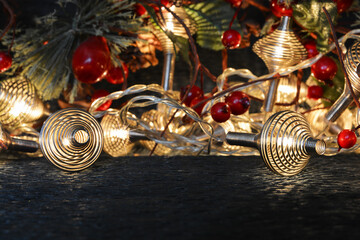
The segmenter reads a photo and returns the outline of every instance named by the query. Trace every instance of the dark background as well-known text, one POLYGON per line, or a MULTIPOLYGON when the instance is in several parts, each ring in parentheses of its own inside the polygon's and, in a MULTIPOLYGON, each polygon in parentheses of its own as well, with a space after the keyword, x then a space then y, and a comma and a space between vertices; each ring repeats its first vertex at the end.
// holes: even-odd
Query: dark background
MULTIPOLYGON (((129 157, 111 158, 103 154, 92 167, 81 172, 73 173, 64 172, 55 168, 43 158, 37 159, 6 154, 0 156, 0 239, 178 239, 241 239, 245 238, 266 239, 317 239, 321 238, 338 239, 355 239, 360 236, 359 226, 360 208, 360 161, 357 155, 340 155, 333 157, 322 157, 312 158, 303 172, 296 176, 287 178, 276 175, 267 170, 260 157, 183 156, 167 157, 129 157)), ((11 1, 18 16, 18 21, 30 24, 33 17, 49 13, 54 6, 55 0, 19 0, 11 1)), ((229 66, 236 68, 248 68, 258 75, 267 72, 263 65, 248 48, 229 52, 229 66)), ((130 74, 129 82, 133 81, 139 83, 160 82, 162 67, 161 63, 157 66, 130 74)), ((200 59, 216 75, 221 74, 221 53, 199 49, 200 59)), ((188 68, 180 59, 176 66, 176 82, 186 81, 188 68)))

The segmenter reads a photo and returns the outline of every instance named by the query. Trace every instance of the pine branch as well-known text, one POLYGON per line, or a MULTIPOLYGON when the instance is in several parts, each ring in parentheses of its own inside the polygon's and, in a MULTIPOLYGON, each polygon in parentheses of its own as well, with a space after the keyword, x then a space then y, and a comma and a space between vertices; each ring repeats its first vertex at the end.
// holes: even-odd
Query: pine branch
MULTIPOLYGON (((91 35, 102 36, 106 38, 110 48, 113 60, 117 62, 117 65, 121 64, 117 58, 122 51, 134 43, 137 38, 137 32, 141 31, 141 19, 134 18, 133 14, 134 2, 130 1, 104 0, 94 0, 90 1, 80 0, 58 0, 58 4, 61 10, 66 13, 65 8, 75 6, 76 10, 73 16, 67 16, 58 10, 40 18, 35 19, 37 24, 36 28, 23 30, 18 31, 13 47, 14 55, 12 70, 8 74, 14 74, 20 70, 20 73, 26 77, 34 84, 43 100, 58 99, 63 90, 69 87, 76 87, 78 83, 73 77, 71 69, 71 57, 78 44, 91 35)), ((4 45, 9 45, 11 38, 9 34, 4 37, 3 41, 4 45)), ((70 91, 75 95, 76 91, 70 91)), ((69 98, 75 99, 74 95, 69 98)))

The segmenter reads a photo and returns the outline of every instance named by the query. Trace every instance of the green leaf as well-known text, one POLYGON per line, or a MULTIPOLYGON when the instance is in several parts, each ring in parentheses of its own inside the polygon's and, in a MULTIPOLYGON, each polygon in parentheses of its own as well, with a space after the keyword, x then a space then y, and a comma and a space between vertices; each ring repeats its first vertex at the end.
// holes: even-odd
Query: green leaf
POLYGON ((329 44, 329 38, 331 33, 331 29, 324 12, 323 7, 328 11, 331 17, 334 24, 337 16, 337 9, 336 4, 332 1, 327 1, 309 0, 307 1, 299 1, 299 3, 293 5, 293 16, 296 22, 306 30, 306 31, 314 33, 317 35, 317 49, 322 52, 327 51, 329 44))
MULTIPOLYGON (((195 21, 197 30, 196 35, 196 43, 201 47, 210 49, 215 50, 220 50, 225 49, 221 42, 222 33, 227 30, 230 22, 235 12, 233 8, 228 4, 224 4, 224 0, 208 0, 199 3, 186 6, 184 6, 185 10, 191 18, 195 21)), ((237 30, 240 34, 242 33, 240 25, 236 19, 232 25, 232 29, 237 30)))

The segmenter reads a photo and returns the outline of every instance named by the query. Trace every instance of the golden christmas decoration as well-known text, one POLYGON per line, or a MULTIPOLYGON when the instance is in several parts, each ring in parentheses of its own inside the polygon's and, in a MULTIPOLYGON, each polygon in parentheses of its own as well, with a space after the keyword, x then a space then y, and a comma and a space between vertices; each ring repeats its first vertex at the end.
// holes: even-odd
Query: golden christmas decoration
POLYGON ((50 116, 44 123, 40 133, 39 141, 41 150, 46 158, 53 164, 59 168, 68 171, 79 171, 89 167, 98 159, 103 148, 103 131, 99 123, 87 112, 85 110, 72 108, 67 108, 58 111, 50 116))
POLYGON ((226 135, 226 140, 229 144, 252 147, 258 149, 263 160, 268 168, 275 173, 285 176, 292 176, 297 174, 305 168, 311 155, 321 155, 325 153, 325 141, 313 138, 311 134, 309 125, 305 118, 300 114, 296 112, 286 110, 273 114, 265 123, 260 133, 257 134, 230 132, 226 135))

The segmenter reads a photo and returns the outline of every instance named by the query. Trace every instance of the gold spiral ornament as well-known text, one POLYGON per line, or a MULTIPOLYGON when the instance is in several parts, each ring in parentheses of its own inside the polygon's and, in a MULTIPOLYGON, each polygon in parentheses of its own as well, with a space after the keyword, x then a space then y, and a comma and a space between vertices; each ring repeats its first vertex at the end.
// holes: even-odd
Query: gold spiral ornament
POLYGON ((227 136, 227 143, 232 144, 253 147, 258 148, 258 149, 263 160, 266 165, 271 171, 284 176, 292 176, 297 174, 305 168, 311 155, 316 154, 321 155, 325 153, 325 141, 312 138, 309 125, 305 118, 300 114, 296 112, 286 110, 273 114, 265 123, 260 133, 256 135, 254 134, 238 133, 230 132, 227 136))
POLYGON ((123 156, 127 154, 132 150, 133 144, 130 138, 130 128, 124 125, 119 116, 118 112, 112 111, 108 111, 106 115, 103 116, 101 123, 101 127, 103 128, 104 136, 104 151, 108 154, 113 157, 123 156))
POLYGON ((0 121, 3 125, 10 126, 16 126, 22 123, 27 123, 35 121, 42 117, 44 113, 45 109, 43 102, 39 98, 37 94, 34 86, 28 80, 21 76, 12 78, 0 82, 0 121))
MULTIPOLYGON (((158 131, 163 131, 167 123, 167 118, 164 117, 164 114, 156 110, 152 109, 142 114, 141 119, 143 121, 147 123, 151 129, 158 131)), ((171 153, 172 149, 164 145, 160 144, 159 143, 155 149, 154 154, 159 155, 167 155, 171 153)), ((156 143, 154 141, 150 140, 140 140, 141 144, 151 151, 154 147, 156 143)))
MULTIPOLYGON (((270 73, 276 72, 294 65, 300 62, 306 58, 307 52, 305 48, 297 38, 290 26, 291 24, 291 17, 283 16, 281 19, 279 27, 275 31, 263 38, 259 40, 255 43, 253 47, 253 51, 263 60, 267 67, 270 73)), ((280 81, 281 80, 278 79, 271 81, 268 92, 265 99, 264 104, 264 108, 266 112, 271 112, 273 108, 276 98, 276 94, 278 90, 278 86, 280 81)))
MULTIPOLYGON (((344 60, 345 69, 348 74, 349 80, 351 83, 352 88, 357 98, 359 98, 360 94, 360 77, 357 70, 360 64, 360 41, 356 41, 347 51, 344 60)), ((327 120, 332 122, 336 121, 339 117, 347 108, 353 101, 353 98, 349 86, 345 83, 344 89, 341 95, 331 107, 325 117, 327 120)))
POLYGON ((98 121, 87 112, 81 109, 67 108, 58 111, 50 116, 44 123, 40 133, 39 144, 44 156, 53 164, 60 169, 68 171, 79 171, 89 167, 97 160, 101 153, 103 146, 103 131, 98 121))
MULTIPOLYGON (((183 25, 176 19, 172 13, 161 7, 162 11, 158 13, 159 26, 154 24, 154 33, 158 39, 162 47, 163 52, 164 56, 164 62, 162 78, 162 84, 161 84, 165 91, 172 90, 173 88, 173 83, 175 67, 175 46, 173 42, 165 32, 187 39, 189 38, 183 25)), ((181 5, 178 6, 175 4, 170 7, 171 11, 178 16, 189 29, 191 34, 194 34, 196 31, 195 23, 193 19, 189 16, 181 5)))

